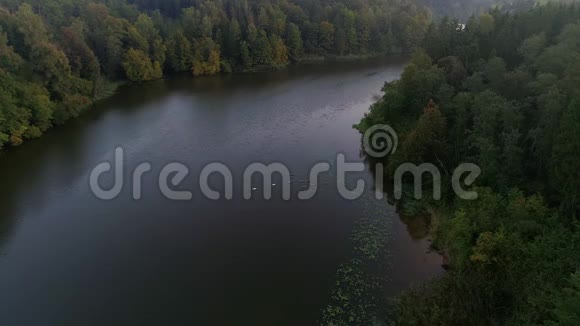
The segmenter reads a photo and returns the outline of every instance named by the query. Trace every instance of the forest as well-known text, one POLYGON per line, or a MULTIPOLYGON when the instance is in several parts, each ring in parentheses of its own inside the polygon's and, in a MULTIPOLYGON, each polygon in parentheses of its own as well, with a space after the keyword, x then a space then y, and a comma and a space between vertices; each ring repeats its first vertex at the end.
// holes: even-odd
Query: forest
POLYGON ((380 0, 349 1, 345 0, 265 0, 261 1, 207 0, 93 0, 0 0, 0 121, 0 147, 21 145, 27 139, 37 138, 50 128, 76 116, 93 102, 110 94, 118 83, 125 81, 139 82, 159 79, 169 74, 187 72, 197 76, 224 72, 272 69, 283 67, 292 62, 342 56, 368 56, 393 53, 410 53, 421 41, 430 21, 430 11, 412 1, 380 0))
POLYGON ((463 22, 469 18, 470 16, 484 12, 494 7, 504 7, 519 6, 517 7, 528 6, 535 1, 531 0, 517 0, 513 1, 507 0, 473 0, 469 1, 453 0, 421 0, 424 5, 432 9, 433 15, 441 18, 446 17, 455 18, 463 22))
POLYGON ((356 127, 363 132, 377 123, 392 125, 399 133, 400 149, 386 161, 390 176, 401 162, 431 163, 448 172, 463 162, 476 163, 483 172, 477 181, 478 198, 475 202, 456 199, 449 184, 446 188, 446 201, 405 201, 399 207, 417 214, 428 213, 433 216, 431 228, 434 246, 448 258, 448 270, 442 278, 408 291, 398 299, 392 317, 395 325, 580 325, 580 227, 578 219, 580 208, 580 171, 576 163, 580 161, 580 10, 578 6, 549 4, 513 14, 495 10, 471 17, 464 28, 457 28, 457 21, 445 19, 430 25, 420 49, 415 54, 399 80, 384 85, 384 95, 356 127))
MULTIPOLYGON (((446 17, 458 19, 460 23, 464 23, 473 15, 477 15, 485 12, 491 9, 500 9, 505 12, 516 12, 530 9, 537 4, 544 4, 550 2, 556 2, 553 0, 469 0, 465 1, 457 0, 421 0, 421 3, 431 9, 432 12, 435 19, 440 19, 446 17)), ((558 0, 558 3, 570 4, 578 0, 558 0)))
MULTIPOLYGON (((75 117, 96 101, 111 94, 119 83, 152 81, 182 72, 197 76, 224 73, 278 69, 294 63, 343 57, 358 58, 390 54, 414 54, 400 80, 384 84, 384 94, 356 127, 363 133, 374 124, 388 124, 396 128, 401 140, 400 149, 385 163, 389 176, 403 162, 434 164, 446 172, 466 161, 481 166, 477 201, 467 202, 456 199, 449 183, 444 190, 444 201, 401 201, 400 209, 433 216, 431 226, 434 247, 448 258, 447 271, 443 277, 403 293, 393 305, 389 318, 397 325, 580 325, 580 194, 580 6, 551 4, 538 6, 533 2, 503 1, 497 8, 475 15, 470 14, 498 5, 499 1, 373 0, 0 0, 0 149, 20 145, 75 117)), ((328 325, 339 325, 332 310, 328 325)))

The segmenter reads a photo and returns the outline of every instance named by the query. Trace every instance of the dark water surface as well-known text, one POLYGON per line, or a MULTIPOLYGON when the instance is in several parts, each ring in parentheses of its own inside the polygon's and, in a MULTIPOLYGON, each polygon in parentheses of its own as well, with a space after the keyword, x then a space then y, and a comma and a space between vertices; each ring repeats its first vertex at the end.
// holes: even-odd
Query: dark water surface
MULTIPOLYGON (((123 88, 117 95, 95 106, 90 113, 20 148, 8 150, 0 159, 0 325, 316 325, 329 298, 337 268, 350 256, 352 225, 361 214, 360 201, 341 200, 330 175, 321 181, 316 199, 283 201, 278 186, 271 201, 256 198, 245 202, 241 194, 242 171, 251 162, 283 162, 294 174, 293 192, 303 190, 310 166, 320 161, 334 161, 338 153, 344 153, 349 161, 361 161, 360 136, 351 126, 362 117, 385 81, 399 78, 404 61, 392 59, 378 62, 329 64, 297 67, 281 72, 199 78, 181 78, 123 88), (127 185, 117 199, 103 202, 92 195, 89 186, 89 173, 100 161, 111 160, 116 146, 125 149, 125 184, 130 185, 131 172, 140 162, 150 162, 154 170, 143 178, 143 199, 134 201, 127 185), (211 201, 203 198, 198 185, 199 172, 205 164, 218 161, 227 164, 234 174, 235 188, 233 200, 211 201), (163 198, 156 183, 162 166, 177 161, 188 166, 191 173, 179 188, 193 191, 193 201, 176 202, 163 198)), ((377 201, 392 222, 392 238, 389 243, 393 267, 388 290, 392 294, 439 273, 441 259, 428 251, 428 242, 412 237, 392 206, 377 201)))

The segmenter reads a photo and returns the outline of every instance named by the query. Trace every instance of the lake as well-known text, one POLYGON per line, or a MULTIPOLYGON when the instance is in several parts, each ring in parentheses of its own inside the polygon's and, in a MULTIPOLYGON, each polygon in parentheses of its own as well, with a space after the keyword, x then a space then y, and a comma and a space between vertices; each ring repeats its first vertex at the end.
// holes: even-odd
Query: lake
MULTIPOLYGON (((442 273, 440 256, 429 251, 429 243, 411 223, 404 224, 393 205, 373 198, 372 188, 360 199, 352 201, 339 197, 332 173, 322 176, 314 199, 283 201, 279 187, 274 187, 272 200, 261 199, 262 185, 256 181, 253 198, 245 201, 241 195, 243 170, 251 163, 282 163, 292 171, 292 193, 305 189, 310 167, 321 161, 334 162, 339 152, 352 162, 363 162, 360 134, 351 127, 364 115, 385 82, 399 78, 406 60, 393 58, 354 63, 330 63, 292 67, 284 71, 196 78, 185 76, 163 81, 122 87, 116 95, 97 104, 81 117, 21 147, 3 152, 0 164, 0 325, 317 325, 323 308, 328 304, 338 268, 351 258, 353 226, 370 203, 388 219, 392 229, 388 241, 390 268, 386 297, 442 273), (143 177, 141 200, 133 200, 131 187, 125 186, 118 198, 106 202, 95 197, 89 186, 90 171, 101 162, 112 160, 116 147, 124 148, 126 184, 131 180, 130 172, 142 162, 149 162, 153 170, 143 177), (207 200, 200 192, 197 179, 205 164, 219 161, 229 167, 234 177, 233 199, 207 200), (159 191, 157 176, 165 165, 176 161, 188 167, 191 174, 175 189, 190 190, 194 197, 187 201, 171 201, 159 191)), ((373 182, 369 170, 357 176, 373 182)), ((210 183, 220 189, 220 179, 212 177, 210 183)), ((113 181, 106 175, 102 181, 103 187, 113 181)))

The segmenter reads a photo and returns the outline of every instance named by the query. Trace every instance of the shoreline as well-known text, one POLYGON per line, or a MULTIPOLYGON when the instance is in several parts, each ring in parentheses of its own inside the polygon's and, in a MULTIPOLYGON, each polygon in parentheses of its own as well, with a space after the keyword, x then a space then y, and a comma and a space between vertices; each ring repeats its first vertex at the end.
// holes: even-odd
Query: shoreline
POLYGON ((140 82, 132 82, 128 80, 123 80, 113 81, 105 80, 103 93, 92 100, 90 104, 80 110, 79 115, 71 118, 62 124, 53 125, 39 137, 24 140, 22 144, 15 146, 10 145, 0 148, 0 159, 12 150, 19 148, 37 139, 41 138, 52 131, 61 127, 87 113, 93 107, 100 102, 108 99, 117 94, 123 86, 138 84, 146 84, 163 80, 167 80, 179 75, 188 75, 191 79, 218 76, 224 76, 234 74, 252 74, 268 72, 282 71, 293 67, 309 65, 313 64, 363 62, 367 60, 400 56, 405 54, 385 53, 375 53, 375 54, 331 56, 308 55, 295 62, 290 62, 285 65, 277 67, 256 67, 249 69, 239 71, 225 72, 219 72, 215 74, 197 76, 193 76, 190 72, 168 74, 159 79, 140 82))

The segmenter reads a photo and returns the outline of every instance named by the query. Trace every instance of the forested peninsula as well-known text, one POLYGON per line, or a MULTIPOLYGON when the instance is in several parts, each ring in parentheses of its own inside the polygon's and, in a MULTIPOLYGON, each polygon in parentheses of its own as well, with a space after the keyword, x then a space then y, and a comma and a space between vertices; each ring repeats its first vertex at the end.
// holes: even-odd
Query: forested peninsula
POLYGON ((96 100, 112 93, 119 82, 156 80, 173 73, 188 72, 196 76, 224 72, 275 69, 303 60, 319 60, 324 57, 361 56, 411 52, 421 42, 430 20, 430 11, 412 1, 382 0, 348 1, 332 0, 219 0, 174 0, 168 1, 146 0, 0 0, 0 147, 21 145, 25 140, 39 137, 50 128, 76 116, 96 100))
MULTIPOLYGON (((411 215, 432 214, 433 245, 448 258, 448 270, 444 277, 404 293, 390 312, 395 325, 580 325, 580 230, 578 220, 580 209, 580 69, 580 7, 571 5, 550 4, 536 7, 523 12, 510 13, 494 10, 471 18, 464 28, 459 28, 456 21, 445 19, 430 26, 423 42, 399 80, 385 85, 383 96, 356 127, 363 132, 375 124, 388 124, 396 129, 400 139, 399 150, 386 161, 389 176, 403 162, 433 164, 446 174, 445 180, 451 180, 450 171, 463 162, 476 163, 483 171, 477 182, 478 200, 468 201, 457 199, 449 182, 444 189, 444 201, 414 201, 405 196, 399 206, 411 215)), ((430 193, 433 187, 430 183, 424 190, 430 193)))

